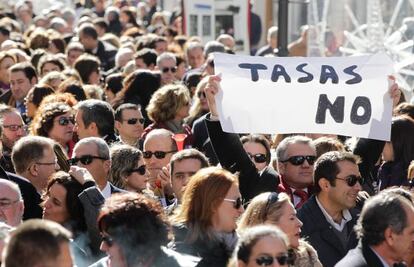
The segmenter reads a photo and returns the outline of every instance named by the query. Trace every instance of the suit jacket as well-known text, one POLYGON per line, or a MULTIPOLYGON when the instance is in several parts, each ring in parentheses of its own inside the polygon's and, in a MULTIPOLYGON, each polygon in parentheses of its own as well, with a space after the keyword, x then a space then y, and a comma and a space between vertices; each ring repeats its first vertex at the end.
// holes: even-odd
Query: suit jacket
POLYGON ((245 151, 237 134, 225 133, 222 129, 219 121, 210 121, 207 116, 206 123, 211 142, 222 167, 232 172, 239 172, 239 186, 241 194, 244 200, 248 201, 257 195, 263 192, 275 192, 279 183, 279 176, 275 170, 269 166, 264 169, 261 174, 257 170, 254 164, 245 151))
POLYGON ((346 225, 349 235, 346 249, 343 247, 339 238, 338 238, 331 225, 326 219, 316 201, 316 197, 312 196, 298 211, 298 217, 303 223, 301 235, 303 237, 313 246, 318 253, 319 259, 324 267, 332 267, 341 259, 346 255, 347 251, 353 248, 357 245, 357 239, 353 228, 357 220, 357 215, 354 210, 350 210, 352 218, 346 225))
POLYGON ((34 218, 42 218, 42 208, 40 207, 41 199, 41 195, 37 192, 35 187, 26 179, 13 173, 5 172, 3 168, 0 167, 0 178, 5 179, 11 181, 15 183, 19 186, 24 202, 24 209, 23 220, 26 220, 34 218))
POLYGON ((115 186, 111 183, 109 183, 110 185, 111 190, 111 194, 118 193, 123 193, 128 192, 115 186))
POLYGON ((364 244, 360 242, 357 247, 349 251, 343 259, 338 262, 335 266, 336 267, 350 267, 348 266, 357 267, 382 267, 384 266, 381 261, 378 257, 369 246, 364 244))

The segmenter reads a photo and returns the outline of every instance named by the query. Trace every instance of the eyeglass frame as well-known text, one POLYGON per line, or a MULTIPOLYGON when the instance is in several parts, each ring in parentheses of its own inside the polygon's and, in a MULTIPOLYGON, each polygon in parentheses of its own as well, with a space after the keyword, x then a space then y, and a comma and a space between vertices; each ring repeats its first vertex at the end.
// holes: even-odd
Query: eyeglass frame
POLYGON ((124 119, 121 121, 125 122, 123 121, 127 122, 128 125, 135 125, 139 122, 142 126, 145 122, 145 119, 143 118, 131 118, 129 119, 124 119), (135 121, 134 123, 130 123, 134 121, 135 121))
POLYGON ((129 170, 128 173, 132 174, 132 173, 136 172, 141 175, 145 175, 147 170, 147 169, 145 164, 140 166, 136 168, 134 168, 129 170), (143 168, 143 172, 142 170, 143 168))
POLYGON ((241 197, 237 197, 239 198, 233 199, 224 198, 223 201, 232 202, 233 204, 233 209, 234 207, 237 211, 238 210, 244 205, 243 201, 244 202, 242 198, 241 197))
POLYGON ((19 131, 21 129, 25 131, 29 130, 28 129, 28 126, 26 124, 18 125, 12 124, 10 125, 4 125, 1 127, 8 129, 10 129, 10 131, 15 132, 19 131))
POLYGON ((277 261, 279 265, 284 265, 289 263, 289 254, 287 253, 283 253, 283 255, 279 255, 275 257, 270 255, 263 255, 255 259, 256 264, 260 265, 261 266, 271 266, 274 264, 274 260, 276 260, 277 261), (262 261, 267 261, 265 262, 262 261))
POLYGON ((364 184, 365 180, 362 176, 352 175, 348 175, 347 177, 341 178, 336 176, 335 179, 341 180, 346 182, 346 184, 350 187, 352 187, 356 185, 356 183, 358 183, 362 186, 364 184), (350 179, 356 179, 354 180, 350 181, 352 180, 350 179))
POLYGON ((295 155, 297 156, 292 156, 286 159, 287 160, 282 160, 279 162, 286 163, 288 162, 295 166, 299 166, 303 165, 305 161, 311 166, 313 166, 316 160, 316 156, 312 155, 295 155), (295 158, 303 158, 303 162, 302 160, 299 161, 302 161, 300 164, 292 162, 295 158))
POLYGON ((170 151, 143 151, 143 158, 148 159, 152 158, 152 156, 155 156, 155 158, 160 159, 164 159, 168 153, 174 153, 178 151, 176 150, 172 150, 170 151), (147 155, 148 153, 150 154, 149 156, 147 155), (155 155, 158 154, 159 156, 155 155))
POLYGON ((88 155, 83 155, 80 157, 75 157, 67 160, 67 163, 71 166, 78 165, 76 164, 80 161, 83 165, 88 165, 92 163, 94 159, 107 160, 109 160, 109 158, 103 157, 92 155, 86 154, 88 155), (89 158, 93 159, 88 163, 84 163, 83 164, 82 159, 86 159, 84 161, 88 158, 89 158))
POLYGON ((73 124, 74 126, 75 122, 75 119, 72 115, 71 117, 60 117, 59 119, 55 118, 54 121, 55 123, 55 121, 61 126, 66 126, 70 123, 69 122, 73 124))

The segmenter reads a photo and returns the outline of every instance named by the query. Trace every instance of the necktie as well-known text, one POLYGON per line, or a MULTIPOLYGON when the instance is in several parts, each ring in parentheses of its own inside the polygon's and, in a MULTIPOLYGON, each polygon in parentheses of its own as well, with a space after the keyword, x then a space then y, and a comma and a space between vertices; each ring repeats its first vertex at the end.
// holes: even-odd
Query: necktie
POLYGON ((298 189, 300 190, 296 190, 292 193, 295 195, 299 197, 300 198, 300 202, 294 207, 297 209, 299 208, 307 201, 308 197, 308 193, 303 190, 298 189))

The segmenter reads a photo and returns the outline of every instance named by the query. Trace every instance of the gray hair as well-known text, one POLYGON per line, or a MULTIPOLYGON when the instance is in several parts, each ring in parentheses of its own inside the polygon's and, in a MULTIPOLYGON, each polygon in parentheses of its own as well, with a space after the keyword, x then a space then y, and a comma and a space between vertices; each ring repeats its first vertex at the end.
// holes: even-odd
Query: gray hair
POLYGON ((303 144, 307 145, 313 149, 315 151, 316 151, 315 147, 311 139, 305 136, 297 135, 295 136, 290 136, 282 140, 279 144, 276 149, 276 154, 278 162, 279 161, 283 161, 287 159, 287 153, 288 147, 292 144, 303 144))
POLYGON ((368 199, 365 203, 355 228, 358 238, 367 245, 377 245, 381 243, 385 240, 384 232, 389 227, 395 234, 401 234, 407 226, 407 210, 410 209, 413 213, 413 203, 402 196, 398 194, 390 192, 381 192, 381 193, 368 199))
POLYGON ((209 41, 205 46, 204 55, 206 59, 210 53, 216 52, 220 52, 224 53, 225 51, 225 46, 221 43, 217 41, 209 41))
POLYGON ((185 52, 185 53, 188 58, 188 53, 193 50, 198 49, 202 49, 200 50, 204 51, 204 47, 202 43, 194 41, 193 42, 189 42, 186 47, 185 52))
POLYGON ((278 32, 278 28, 277 26, 273 26, 269 28, 267 34, 267 39, 269 40, 273 38, 277 38, 278 32))
POLYGON ((134 51, 128 47, 121 47, 117 52, 115 56, 115 66, 120 68, 124 66, 121 66, 122 60, 123 62, 126 58, 130 59, 127 61, 129 61, 134 58, 133 57, 134 51))
POLYGON ((97 147, 98 156, 101 157, 109 159, 111 158, 110 155, 110 151, 109 147, 105 141, 101 138, 97 137, 89 137, 81 139, 77 142, 74 148, 75 151, 79 146, 84 145, 95 144, 97 147))
POLYGON ((161 62, 165 60, 166 60, 170 59, 174 61, 175 65, 177 61, 175 55, 173 53, 167 52, 165 52, 163 53, 157 57, 156 64, 159 68, 161 62))
POLYGON ((104 101, 100 100, 93 99, 90 99, 79 102, 76 107, 78 110, 82 111, 82 119, 86 128, 93 122, 95 122, 100 136, 105 136, 105 135, 114 133, 114 112, 110 104, 104 101))
POLYGON ((0 186, 6 186, 10 188, 12 190, 17 194, 19 200, 21 201, 23 200, 21 191, 19 187, 15 182, 4 179, 0 179, 0 186))

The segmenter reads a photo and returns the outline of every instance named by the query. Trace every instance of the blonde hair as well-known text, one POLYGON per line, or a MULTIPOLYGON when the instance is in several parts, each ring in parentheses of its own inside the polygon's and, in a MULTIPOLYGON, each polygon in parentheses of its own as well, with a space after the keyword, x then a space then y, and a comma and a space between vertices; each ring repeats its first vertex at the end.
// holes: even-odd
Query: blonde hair
POLYGON ((204 77, 198 84, 195 91, 193 98, 193 102, 189 112, 190 115, 189 118, 194 118, 203 114, 203 112, 201 102, 199 96, 198 98, 198 94, 200 91, 204 91, 204 90, 207 85, 209 78, 210 77, 204 77))
POLYGON ((237 184, 237 177, 231 173, 221 168, 216 167, 202 168, 190 179, 182 198, 182 205, 178 214, 172 219, 177 223, 185 224, 189 229, 186 241, 191 243, 201 238, 205 238, 212 239, 212 220, 214 212, 226 196, 232 185, 237 184))
POLYGON ((175 116, 178 110, 182 107, 189 104, 191 100, 190 96, 189 91, 184 85, 178 84, 170 84, 162 87, 153 94, 148 105, 146 109, 148 116, 151 120, 157 123, 164 122, 174 119, 175 116))
POLYGON ((252 199, 250 203, 241 217, 239 222, 238 229, 241 232, 248 228, 256 225, 263 224, 267 221, 270 220, 277 223, 282 215, 284 205, 290 203, 290 199, 288 195, 284 193, 265 192, 258 195, 252 199), (274 203, 269 203, 270 198, 272 194, 277 194, 277 199, 274 203))

